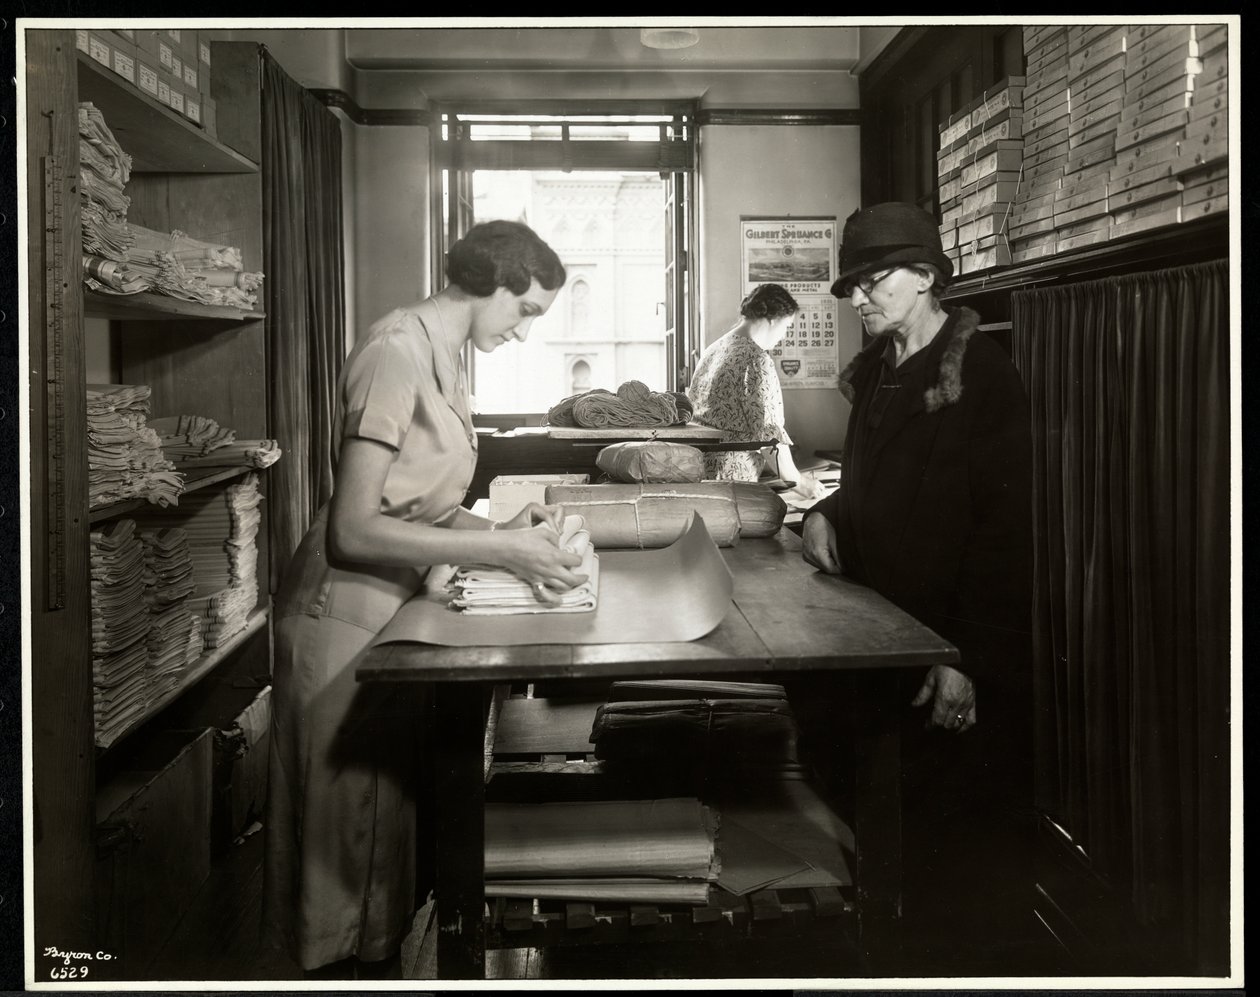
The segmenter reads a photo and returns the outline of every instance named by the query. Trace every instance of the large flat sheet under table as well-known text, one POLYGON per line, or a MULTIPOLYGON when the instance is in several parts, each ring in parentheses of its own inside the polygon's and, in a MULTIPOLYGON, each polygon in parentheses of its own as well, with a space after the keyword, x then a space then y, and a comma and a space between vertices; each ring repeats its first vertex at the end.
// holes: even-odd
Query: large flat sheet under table
POLYGON ((598 608, 587 613, 504 616, 468 616, 450 609, 445 583, 453 568, 435 566, 424 589, 401 608, 375 641, 377 645, 401 641, 456 646, 551 644, 628 644, 648 642, 683 642, 695 640, 715 629, 730 609, 734 586, 732 574, 698 514, 683 535, 667 548, 641 551, 601 551, 598 608))

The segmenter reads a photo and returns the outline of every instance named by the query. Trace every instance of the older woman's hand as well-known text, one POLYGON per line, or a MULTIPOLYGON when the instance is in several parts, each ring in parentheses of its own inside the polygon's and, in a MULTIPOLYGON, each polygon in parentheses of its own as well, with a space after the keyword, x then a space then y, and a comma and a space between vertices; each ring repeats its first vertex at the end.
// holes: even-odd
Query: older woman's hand
POLYGON ((935 726, 961 733, 971 728, 977 721, 975 691, 974 685, 967 675, 949 666, 937 665, 931 668, 911 705, 917 707, 925 705, 932 699, 932 709, 925 726, 935 726))
POLYGON ((806 516, 802 527, 803 557, 807 563, 829 574, 841 574, 841 567, 838 556, 835 527, 821 512, 813 512, 806 516))

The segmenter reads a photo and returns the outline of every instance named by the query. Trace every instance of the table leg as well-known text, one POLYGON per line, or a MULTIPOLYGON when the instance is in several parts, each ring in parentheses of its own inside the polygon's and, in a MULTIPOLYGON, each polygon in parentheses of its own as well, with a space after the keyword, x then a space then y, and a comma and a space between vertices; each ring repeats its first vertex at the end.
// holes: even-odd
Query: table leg
POLYGON ((895 968, 900 945, 901 893, 902 889, 900 711, 904 704, 898 703, 898 677, 895 669, 863 671, 856 676, 857 727, 855 797, 856 878, 861 941, 869 959, 876 965, 891 960, 895 968))
POLYGON ((434 743, 436 830, 435 894, 437 913, 437 974, 439 979, 485 979, 484 877, 484 836, 483 693, 479 682, 452 682, 438 684, 435 691, 436 735, 434 743))

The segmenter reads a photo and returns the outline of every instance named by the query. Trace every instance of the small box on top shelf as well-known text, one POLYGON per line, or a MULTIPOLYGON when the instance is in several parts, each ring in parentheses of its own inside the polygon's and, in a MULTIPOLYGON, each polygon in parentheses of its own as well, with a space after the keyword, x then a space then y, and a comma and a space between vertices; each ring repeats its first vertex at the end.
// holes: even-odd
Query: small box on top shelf
POLYGON ((1029 116, 1038 111, 1048 110, 1057 104, 1067 100, 1068 95, 1067 74, 1067 61, 1065 55, 1061 61, 1045 68, 1035 74, 1029 74, 1024 94, 1024 111, 1029 116))
POLYGON ((1010 264, 1011 260, 1009 245, 1004 235, 993 235, 960 244, 961 257, 960 264, 960 272, 964 274, 972 273, 1010 264))
POLYGON ((1070 55, 1077 53, 1103 39, 1110 33, 1119 29, 1123 31, 1128 26, 1123 23, 1098 23, 1094 24, 1076 24, 1068 26, 1068 47, 1070 55))
POLYGON ((1017 264, 1055 254, 1058 250, 1056 233, 1051 229, 1020 240, 1012 239, 1010 252, 1012 264, 1017 264))
POLYGON ((1054 206, 1058 192, 1054 190, 1028 197, 1022 200, 1013 208, 1011 220, 1012 230, 1023 227, 1027 225, 1040 223, 1047 224, 1052 220, 1054 206))
POLYGON ((113 72, 127 81, 133 86, 137 86, 137 50, 135 44, 119 37, 112 40, 110 67, 113 72))
POLYGON ((1071 105, 1073 110, 1085 110, 1110 98, 1121 98, 1124 93, 1124 76, 1122 59, 1114 59, 1107 65, 1087 70, 1068 84, 1071 105))
POLYGON ((1074 172, 1114 161, 1116 154, 1116 139, 1114 134, 1106 134, 1069 150, 1064 167, 1065 176, 1074 172))
POLYGON ((121 41, 109 32, 91 29, 76 29, 76 47, 88 55, 91 59, 107 69, 112 69, 112 52, 115 41, 121 41))
POLYGON ((1066 40, 1067 24, 1043 24, 1041 25, 1026 25, 1023 30, 1023 46, 1026 54, 1042 46, 1053 43, 1060 35, 1066 40))
POLYGON ((1138 204, 1113 210, 1112 215, 1112 237, 1119 238, 1136 233, 1179 223, 1181 218, 1180 193, 1152 199, 1138 204))
POLYGON ((1182 188, 1182 203, 1183 221, 1189 219, 1227 209, 1229 189, 1229 164, 1222 161, 1208 166, 1200 167, 1179 177, 1182 188))
POLYGON ((1192 26, 1188 24, 1166 24, 1158 25, 1134 26, 1131 30, 1131 39, 1125 54, 1126 72, 1131 73, 1145 68, 1166 57, 1170 52, 1183 51, 1189 56, 1194 54, 1190 48, 1193 39, 1192 26), (1143 29, 1149 29, 1142 35, 1143 29))
POLYGON ((1213 24, 1202 24, 1193 26, 1193 30, 1196 53, 1200 58, 1204 58, 1218 51, 1226 48, 1228 43, 1228 26, 1222 22, 1213 24))
POLYGON ((1180 174, 1218 162, 1227 160, 1229 154, 1228 131, 1228 112, 1223 111, 1198 119, 1186 128, 1179 147, 1174 172, 1180 174))
POLYGON ((1153 98, 1157 102, 1170 99, 1178 94, 1188 94, 1194 89, 1193 77, 1202 70, 1199 60, 1189 55, 1187 46, 1186 51, 1177 50, 1164 55, 1145 68, 1128 72, 1125 76, 1125 102, 1130 105, 1135 101, 1153 98))
POLYGON ((1184 107, 1177 107, 1165 114, 1139 122, 1128 122, 1116 132, 1115 141, 1116 152, 1120 153, 1129 148, 1143 143, 1150 144, 1184 137, 1189 117, 1188 110, 1184 107))
POLYGON ((1031 90, 1039 92, 1060 73, 1066 74, 1068 59, 1066 43, 1066 33, 1059 43, 1040 48, 1033 55, 1026 55, 1025 74, 1027 87, 1031 90))
POLYGON ((1095 36, 1089 43, 1074 50, 1069 45, 1068 62, 1068 83, 1071 88, 1075 81, 1088 74, 1092 74, 1099 79, 1104 78, 1116 69, 1123 67, 1125 55, 1125 26, 1113 26, 1095 36))
POLYGON ((1112 238, 1114 233, 1109 216, 1104 215, 1097 219, 1060 229, 1056 228, 1056 244, 1059 252, 1066 252, 1107 241, 1112 238))
POLYGON ((158 99, 158 83, 159 77, 156 61, 151 59, 147 54, 142 53, 137 56, 136 67, 136 84, 138 89, 154 99, 158 99))

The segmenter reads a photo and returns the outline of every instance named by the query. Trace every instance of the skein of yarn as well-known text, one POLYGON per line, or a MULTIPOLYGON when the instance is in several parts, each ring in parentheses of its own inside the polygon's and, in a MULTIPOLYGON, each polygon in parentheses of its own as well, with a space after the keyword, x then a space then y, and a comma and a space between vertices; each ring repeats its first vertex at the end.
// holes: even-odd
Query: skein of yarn
POLYGON ((591 428, 664 427, 687 421, 691 413, 680 414, 678 401, 674 393, 653 391, 640 381, 630 380, 623 383, 615 393, 599 388, 565 398, 547 412, 547 425, 591 428))

